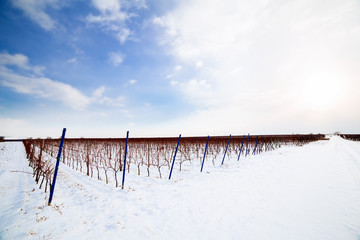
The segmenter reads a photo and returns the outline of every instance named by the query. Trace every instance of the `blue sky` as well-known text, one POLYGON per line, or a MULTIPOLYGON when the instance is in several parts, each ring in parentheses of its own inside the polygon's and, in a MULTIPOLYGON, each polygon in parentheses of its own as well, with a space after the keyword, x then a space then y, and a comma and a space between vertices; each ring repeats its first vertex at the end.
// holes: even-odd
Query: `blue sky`
POLYGON ((304 0, 287 1, 283 0, 256 1, 236 0, 216 1, 194 0, 190 1, 140 0, 135 1, 113 0, 106 1, 6 0, 0 2, 0 135, 11 137, 58 137, 63 127, 68 127, 68 137, 123 137, 128 129, 135 136, 215 135, 252 133, 257 134, 280 133, 329 133, 337 131, 355 133, 360 131, 359 90, 360 60, 360 2, 351 0, 310 1, 304 0))

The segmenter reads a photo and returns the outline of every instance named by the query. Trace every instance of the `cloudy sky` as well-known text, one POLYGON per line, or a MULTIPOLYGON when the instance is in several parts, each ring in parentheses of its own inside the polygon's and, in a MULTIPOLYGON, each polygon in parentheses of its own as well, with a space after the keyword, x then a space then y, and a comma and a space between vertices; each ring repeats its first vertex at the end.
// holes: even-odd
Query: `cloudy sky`
POLYGON ((63 126, 67 128, 69 137, 124 137, 127 130, 134 136, 218 135, 253 133, 258 134, 283 133, 331 133, 337 131, 351 133, 360 133, 360 2, 356 0, 221 0, 185 0, 181 1, 153 0, 5 0, 0 2, 0 135, 10 137, 60 137, 63 126))

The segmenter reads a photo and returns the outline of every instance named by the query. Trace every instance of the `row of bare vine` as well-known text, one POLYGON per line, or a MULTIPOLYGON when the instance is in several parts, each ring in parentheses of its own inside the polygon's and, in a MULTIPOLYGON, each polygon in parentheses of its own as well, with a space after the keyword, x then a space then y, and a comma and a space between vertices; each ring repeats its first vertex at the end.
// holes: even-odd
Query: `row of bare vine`
MULTIPOLYGON (((120 186, 119 180, 120 174, 123 170, 125 145, 125 139, 93 139, 79 138, 77 139, 66 139, 64 145, 61 159, 62 163, 75 170, 83 173, 89 176, 106 182, 106 184, 114 183, 116 187, 120 186)), ((304 144, 324 138, 324 135, 311 135, 265 135, 257 137, 255 136, 235 136, 231 138, 226 153, 225 153, 228 137, 210 137, 206 157, 205 164, 214 166, 219 165, 219 161, 225 156, 225 160, 237 159, 239 155, 243 158, 252 154, 259 154, 266 151, 274 150, 285 145, 293 145, 300 146, 304 144)), ((177 138, 131 138, 128 143, 127 164, 126 171, 133 174, 163 178, 170 168, 173 158, 177 142, 177 138)), ((51 177, 54 167, 54 159, 58 152, 60 139, 28 139, 23 141, 29 161, 29 165, 33 168, 33 173, 36 182, 40 184, 40 189, 45 182, 45 191, 51 184, 51 177)), ((203 158, 206 141, 206 137, 184 137, 181 140, 175 162, 175 167, 180 171, 190 171, 189 169, 200 166, 203 158)))

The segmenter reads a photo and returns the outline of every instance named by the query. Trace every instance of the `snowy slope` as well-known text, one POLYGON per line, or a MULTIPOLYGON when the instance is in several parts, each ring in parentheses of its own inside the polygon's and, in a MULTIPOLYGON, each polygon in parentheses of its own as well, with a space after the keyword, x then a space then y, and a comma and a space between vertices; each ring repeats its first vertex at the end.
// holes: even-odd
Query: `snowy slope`
POLYGON ((285 147, 256 156, 251 156, 238 162, 234 159, 221 167, 205 168, 205 172, 175 172, 172 180, 133 176, 129 175, 126 180, 126 189, 122 190, 92 179, 61 164, 52 207, 46 206, 48 195, 39 190, 31 175, 23 172, 32 172, 27 166, 24 150, 21 143, 0 143, 0 239, 184 239, 346 239, 360 240, 360 143, 344 140, 338 137, 333 137, 328 141, 320 141, 300 147, 285 147))

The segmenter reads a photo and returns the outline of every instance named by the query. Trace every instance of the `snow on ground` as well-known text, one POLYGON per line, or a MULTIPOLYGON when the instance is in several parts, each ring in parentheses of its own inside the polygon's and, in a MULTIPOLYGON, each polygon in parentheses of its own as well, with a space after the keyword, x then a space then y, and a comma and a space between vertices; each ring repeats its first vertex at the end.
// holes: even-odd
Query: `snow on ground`
POLYGON ((0 143, 0 239, 167 239, 325 239, 360 240, 360 143, 344 140, 338 137, 331 137, 330 141, 319 141, 300 147, 283 147, 275 151, 236 160, 229 161, 221 167, 204 166, 204 172, 173 172, 172 180, 134 176, 127 176, 124 191, 90 178, 61 164, 52 206, 47 206, 48 192, 46 195, 34 182, 25 155, 22 143, 0 143))

